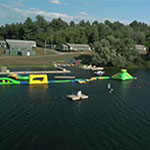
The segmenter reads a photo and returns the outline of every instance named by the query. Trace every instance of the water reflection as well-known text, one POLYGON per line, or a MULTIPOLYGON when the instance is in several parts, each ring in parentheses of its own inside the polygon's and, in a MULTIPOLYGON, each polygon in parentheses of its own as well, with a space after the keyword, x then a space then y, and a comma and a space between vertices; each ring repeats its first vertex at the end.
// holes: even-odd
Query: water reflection
POLYGON ((7 89, 11 87, 12 89, 14 85, 0 85, 2 87, 0 89, 3 91, 9 90, 7 89))
POLYGON ((46 84, 42 84, 40 85, 29 85, 29 92, 31 93, 39 91, 38 92, 40 91, 38 90, 42 91, 45 91, 48 87, 48 85, 46 84))
POLYGON ((28 92, 31 99, 37 99, 38 100, 39 99, 40 100, 44 99, 45 96, 46 98, 48 86, 47 84, 42 84, 44 85, 29 85, 29 92, 28 92))
POLYGON ((127 90, 133 81, 134 80, 129 80, 127 81, 121 81, 120 84, 121 90, 127 90))

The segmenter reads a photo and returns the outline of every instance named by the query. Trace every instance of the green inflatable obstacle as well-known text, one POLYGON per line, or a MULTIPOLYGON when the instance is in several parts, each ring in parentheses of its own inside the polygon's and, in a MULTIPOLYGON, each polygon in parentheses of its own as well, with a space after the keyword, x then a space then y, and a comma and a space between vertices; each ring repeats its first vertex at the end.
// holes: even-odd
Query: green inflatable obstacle
POLYGON ((112 76, 112 79, 124 80, 122 81, 127 80, 136 79, 136 78, 129 74, 126 69, 121 69, 121 72, 117 73, 116 74, 112 76))
POLYGON ((17 84, 21 84, 21 82, 7 77, 1 77, 0 80, 0 85, 4 85, 17 84))

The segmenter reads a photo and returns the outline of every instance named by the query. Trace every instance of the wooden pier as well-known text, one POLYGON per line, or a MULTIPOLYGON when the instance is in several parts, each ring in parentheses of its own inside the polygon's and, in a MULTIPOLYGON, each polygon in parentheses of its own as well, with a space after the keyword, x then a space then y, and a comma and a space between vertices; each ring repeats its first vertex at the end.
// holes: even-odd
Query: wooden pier
POLYGON ((88 95, 81 94, 81 96, 73 95, 67 95, 67 99, 68 98, 74 101, 84 99, 82 100, 87 99, 88 99, 88 95))
POLYGON ((10 72, 12 71, 8 72, 0 72, 0 75, 13 74, 58 74, 65 73, 69 73, 72 71, 68 70, 59 71, 55 70, 57 71, 16 71, 10 72))
POLYGON ((53 78, 60 79, 75 79, 75 76, 56 76, 53 78))

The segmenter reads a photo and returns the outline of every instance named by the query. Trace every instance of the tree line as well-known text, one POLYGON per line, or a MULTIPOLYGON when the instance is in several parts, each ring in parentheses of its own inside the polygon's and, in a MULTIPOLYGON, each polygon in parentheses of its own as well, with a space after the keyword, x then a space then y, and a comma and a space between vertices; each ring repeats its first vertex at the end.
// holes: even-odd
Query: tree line
POLYGON ((123 67, 134 66, 149 66, 149 53, 145 56, 141 56, 135 48, 135 44, 145 45, 149 52, 150 46, 150 26, 142 22, 134 21, 128 25, 123 24, 118 21, 112 23, 108 19, 104 23, 100 23, 97 21, 92 22, 81 20, 78 24, 73 21, 68 23, 59 18, 54 20, 50 21, 45 20, 43 16, 37 15, 34 22, 29 16, 24 23, 14 23, 5 25, 0 27, 0 40, 7 39, 36 40, 38 46, 43 47, 45 42, 52 45, 55 44, 58 48, 61 44, 68 43, 89 44, 93 50, 93 54, 91 59, 89 63, 92 63, 96 65, 111 66, 123 67))

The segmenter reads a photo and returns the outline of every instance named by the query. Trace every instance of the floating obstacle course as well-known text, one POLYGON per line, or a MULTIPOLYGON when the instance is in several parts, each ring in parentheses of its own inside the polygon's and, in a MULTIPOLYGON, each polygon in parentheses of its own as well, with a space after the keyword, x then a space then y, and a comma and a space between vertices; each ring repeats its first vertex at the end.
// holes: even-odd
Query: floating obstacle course
POLYGON ((48 80, 47 74, 32 74, 28 76, 21 76, 14 74, 13 76, 12 74, 7 77, 1 77, 0 80, 0 85, 18 84, 43 84, 60 83, 68 83, 75 82, 81 84, 85 84, 85 83, 97 80, 112 79, 125 81, 126 80, 132 80, 137 78, 132 76, 127 72, 127 70, 126 69, 122 69, 121 72, 118 73, 110 77, 110 76, 91 77, 90 79, 72 79, 56 80, 48 80))

